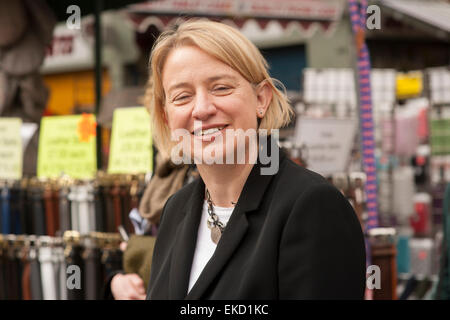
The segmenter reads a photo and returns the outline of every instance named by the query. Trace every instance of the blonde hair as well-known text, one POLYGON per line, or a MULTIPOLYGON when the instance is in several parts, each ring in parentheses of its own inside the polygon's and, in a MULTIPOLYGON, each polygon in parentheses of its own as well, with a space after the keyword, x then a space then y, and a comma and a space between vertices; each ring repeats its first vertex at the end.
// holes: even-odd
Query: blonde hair
POLYGON ((272 100, 258 129, 278 129, 288 124, 292 117, 293 111, 289 104, 284 86, 277 80, 270 77, 267 62, 255 45, 236 29, 219 22, 195 20, 190 20, 162 33, 154 44, 150 58, 150 75, 145 96, 145 104, 150 114, 152 121, 153 138, 159 151, 169 155, 174 143, 170 140, 171 135, 170 130, 166 122, 164 106, 166 101, 162 81, 162 73, 165 62, 169 54, 173 49, 192 44, 215 58, 231 67, 250 83, 255 85, 265 81, 271 86, 273 94, 272 100), (276 85, 281 86, 279 90, 276 85))

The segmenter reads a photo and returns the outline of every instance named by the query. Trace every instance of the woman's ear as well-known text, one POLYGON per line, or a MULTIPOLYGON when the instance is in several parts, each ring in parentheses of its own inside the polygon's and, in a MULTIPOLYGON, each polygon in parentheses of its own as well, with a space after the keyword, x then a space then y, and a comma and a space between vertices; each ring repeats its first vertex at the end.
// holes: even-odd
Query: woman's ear
POLYGON ((256 109, 257 117, 262 118, 263 118, 272 100, 273 94, 272 88, 268 82, 268 81, 264 80, 256 86, 257 107, 256 109))

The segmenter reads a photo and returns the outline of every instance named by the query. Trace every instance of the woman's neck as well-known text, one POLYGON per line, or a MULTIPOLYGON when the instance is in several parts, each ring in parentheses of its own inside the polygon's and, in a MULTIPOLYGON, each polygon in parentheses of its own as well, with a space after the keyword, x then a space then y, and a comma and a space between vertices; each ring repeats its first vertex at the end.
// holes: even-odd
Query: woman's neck
POLYGON ((215 165, 197 164, 197 168, 209 192, 214 205, 222 207, 230 207, 234 206, 233 203, 237 203, 239 197, 246 181, 254 165, 255 164, 248 163, 246 164, 225 164, 215 165))

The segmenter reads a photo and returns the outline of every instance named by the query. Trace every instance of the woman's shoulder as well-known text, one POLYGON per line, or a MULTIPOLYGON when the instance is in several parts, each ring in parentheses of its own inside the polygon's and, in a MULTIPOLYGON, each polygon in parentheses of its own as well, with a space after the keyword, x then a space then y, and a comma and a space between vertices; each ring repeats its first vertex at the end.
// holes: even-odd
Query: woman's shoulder
POLYGON ((318 173, 301 166, 295 163, 287 157, 286 160, 280 167, 279 172, 277 176, 277 184, 291 190, 296 193, 300 194, 317 186, 333 186, 327 179, 318 173))
POLYGON ((323 199, 320 201, 328 201, 332 203, 342 203, 346 198, 332 183, 323 176, 318 173, 301 166, 288 159, 281 164, 278 173, 272 184, 271 192, 274 193, 272 199, 278 202, 284 202, 286 207, 291 207, 301 202, 307 202, 314 201, 314 199, 323 199))

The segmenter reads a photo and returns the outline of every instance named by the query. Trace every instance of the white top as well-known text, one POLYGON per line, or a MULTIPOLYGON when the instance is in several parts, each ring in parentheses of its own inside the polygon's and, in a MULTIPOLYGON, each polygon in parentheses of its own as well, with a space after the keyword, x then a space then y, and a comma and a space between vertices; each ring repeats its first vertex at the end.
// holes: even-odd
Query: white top
MULTIPOLYGON (((203 206, 201 219, 198 231, 196 247, 193 259, 190 276, 188 291, 189 292, 194 285, 204 268, 212 256, 216 248, 216 244, 212 241, 211 236, 211 231, 207 225, 207 220, 209 216, 207 211, 208 207, 207 201, 205 199, 203 206)), ((225 227, 234 209, 234 207, 227 208, 223 207, 213 206, 214 212, 219 218, 220 222, 222 222, 225 227)))

